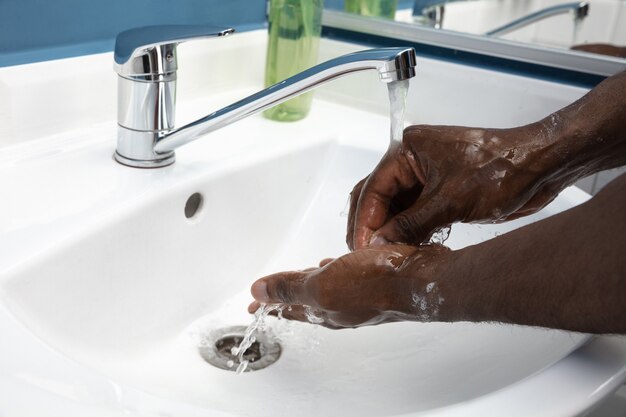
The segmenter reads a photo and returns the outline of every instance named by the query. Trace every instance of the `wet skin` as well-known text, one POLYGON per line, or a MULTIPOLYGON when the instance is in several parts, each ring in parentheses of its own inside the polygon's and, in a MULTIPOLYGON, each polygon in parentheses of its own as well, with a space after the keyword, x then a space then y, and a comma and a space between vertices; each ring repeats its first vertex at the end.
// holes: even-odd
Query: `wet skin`
POLYGON ((411 126, 405 130, 402 146, 390 149, 372 173, 356 185, 352 191, 346 241, 352 250, 375 244, 397 243, 418 244, 426 240, 437 228, 457 222, 501 222, 534 213, 552 201, 559 192, 579 179, 604 169, 614 168, 626 164, 626 143, 624 139, 626 114, 626 73, 622 73, 604 82, 580 100, 536 123, 508 129, 490 129, 449 126, 411 126))
POLYGON ((372 174, 357 184, 351 195, 350 213, 348 222, 347 243, 351 249, 363 248, 371 243, 380 244, 395 242, 418 244, 428 239, 437 228, 457 222, 485 222, 504 221, 535 212, 554 199, 559 190, 552 186, 549 181, 543 181, 535 159, 550 131, 539 123, 512 129, 475 129, 445 126, 412 126, 405 130, 403 144, 389 150, 372 174), (526 137, 537 137, 537 142, 527 142, 526 137))
POLYGON ((304 306, 311 306, 316 317, 322 320, 321 325, 332 329, 358 327, 397 321, 492 321, 554 328, 593 333, 626 333, 626 263, 624 257, 626 226, 626 175, 622 175, 608 185, 591 200, 567 211, 479 244, 454 251, 438 246, 390 245, 360 249, 334 260, 325 260, 320 268, 275 274, 256 281, 252 287, 252 295, 257 300, 248 307, 251 313, 259 307, 259 302, 289 306, 291 310, 282 312, 285 318, 307 322, 304 306))
POLYGON ((431 282, 438 264, 445 261, 449 249, 440 245, 425 245, 418 247, 403 245, 389 245, 378 248, 368 248, 353 252, 336 259, 327 259, 321 262, 318 268, 276 274, 257 281, 251 290, 256 301, 249 306, 249 312, 253 313, 260 306, 259 301, 269 304, 274 303, 286 304, 290 309, 283 310, 283 317, 308 322, 304 306, 311 307, 310 311, 321 325, 330 328, 350 328, 413 319, 426 311, 416 304, 413 295, 420 300, 426 296, 425 288, 431 282))
POLYGON ((354 252, 324 263, 322 267, 301 272, 284 272, 260 279, 251 287, 256 307, 258 302, 287 304, 293 307, 284 317, 306 321, 303 306, 311 306, 327 328, 355 327, 401 320, 431 321, 495 321, 600 333, 626 333, 626 264, 623 260, 626 239, 626 175, 619 178, 585 204, 475 246, 452 252, 440 246, 420 245, 437 229, 456 222, 501 222, 536 212, 555 198, 559 191, 585 175, 626 164, 626 72, 605 80, 580 100, 534 124, 508 129, 490 129, 447 126, 414 126, 406 128, 402 145, 390 149, 373 172, 356 185, 352 193, 346 243, 354 252), (398 267, 387 264, 391 256, 401 260, 398 267))

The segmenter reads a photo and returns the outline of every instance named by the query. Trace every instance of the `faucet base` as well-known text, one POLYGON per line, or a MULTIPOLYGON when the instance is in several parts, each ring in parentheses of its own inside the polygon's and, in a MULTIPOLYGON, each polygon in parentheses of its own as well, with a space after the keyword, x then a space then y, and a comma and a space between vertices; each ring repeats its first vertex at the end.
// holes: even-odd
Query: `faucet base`
POLYGON ((156 168, 168 166, 175 162, 175 154, 173 150, 167 150, 163 152, 156 152, 154 148, 160 136, 169 132, 167 131, 146 131, 130 129, 118 124, 117 143, 117 148, 113 158, 118 162, 129 167, 142 168, 156 168))
POLYGON ((130 167, 141 168, 159 168, 171 165, 175 162, 175 153, 171 152, 162 158, 153 160, 137 160, 128 158, 123 156, 116 151, 114 154, 114 159, 119 163, 130 167))

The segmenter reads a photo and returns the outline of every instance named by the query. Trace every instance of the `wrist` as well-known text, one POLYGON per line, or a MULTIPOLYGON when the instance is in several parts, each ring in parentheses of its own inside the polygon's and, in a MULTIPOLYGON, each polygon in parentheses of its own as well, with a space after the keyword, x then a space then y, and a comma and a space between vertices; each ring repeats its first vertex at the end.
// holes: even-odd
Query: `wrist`
POLYGON ((520 170, 534 178, 533 189, 539 189, 547 187, 556 193, 580 179, 601 169, 601 153, 599 156, 589 145, 595 134, 593 127, 585 125, 573 115, 572 109, 568 107, 552 114, 541 120, 524 127, 526 134, 525 143, 519 148, 523 149, 524 155, 519 165, 520 170))
POLYGON ((626 139, 624 132, 623 121, 626 117, 626 108, 624 99, 626 92, 626 71, 604 81, 579 100, 538 122, 542 127, 547 136, 545 149, 547 158, 550 162, 548 170, 552 173, 557 173, 573 182, 578 179, 605 169, 617 167, 626 163, 626 139))
POLYGON ((425 322, 446 322, 471 320, 471 313, 469 308, 470 296, 463 288, 465 279, 464 273, 465 265, 465 256, 462 250, 452 251, 442 245, 424 245, 419 248, 434 248, 438 253, 433 257, 425 257, 419 252, 403 265, 396 273, 398 277, 402 277, 408 284, 405 292, 409 297, 405 297, 406 303, 399 309, 401 320, 407 320, 425 322))
POLYGON ((489 277, 491 273, 490 269, 494 267, 490 252, 485 252, 483 243, 450 252, 447 257, 436 267, 434 272, 438 278, 439 295, 441 299, 437 321, 446 322, 466 321, 470 322, 503 321, 499 314, 500 309, 498 305, 501 295, 497 287, 489 277))
POLYGON ((433 272, 437 283, 439 308, 437 321, 445 322, 468 321, 474 321, 472 312, 472 308, 474 296, 474 289, 470 288, 466 288, 471 271, 472 265, 468 261, 465 249, 450 251, 442 262, 435 267, 433 272))

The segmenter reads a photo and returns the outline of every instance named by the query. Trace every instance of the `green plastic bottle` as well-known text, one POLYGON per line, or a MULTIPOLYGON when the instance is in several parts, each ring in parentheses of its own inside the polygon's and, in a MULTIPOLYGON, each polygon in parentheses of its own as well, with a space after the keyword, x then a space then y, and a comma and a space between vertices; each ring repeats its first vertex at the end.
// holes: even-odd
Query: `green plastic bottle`
MULTIPOLYGON (((323 0, 269 0, 269 41, 267 51, 265 78, 265 87, 270 86, 313 66, 317 63, 321 28, 321 18, 323 6, 323 0)), ((313 92, 309 92, 264 111, 264 116, 270 119, 280 121, 295 121, 304 118, 310 110, 313 92)))
POLYGON ((394 20, 398 2, 398 0, 345 0, 344 9, 347 12, 363 15, 364 16, 381 17, 394 20))

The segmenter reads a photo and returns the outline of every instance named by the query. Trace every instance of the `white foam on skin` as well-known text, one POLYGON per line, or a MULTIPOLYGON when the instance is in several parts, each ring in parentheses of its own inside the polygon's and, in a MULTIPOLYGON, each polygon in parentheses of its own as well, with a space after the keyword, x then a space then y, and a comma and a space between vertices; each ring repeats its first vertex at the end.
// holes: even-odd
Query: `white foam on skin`
POLYGON ((446 299, 438 294, 438 288, 436 282, 429 282, 421 291, 413 292, 411 295, 411 304, 417 318, 422 321, 432 321, 438 317, 440 307, 446 299))
POLYGON ((310 306, 304 306, 304 309, 307 320, 311 323, 315 324, 319 324, 324 323, 324 319, 320 317, 316 316, 313 310, 310 306))

